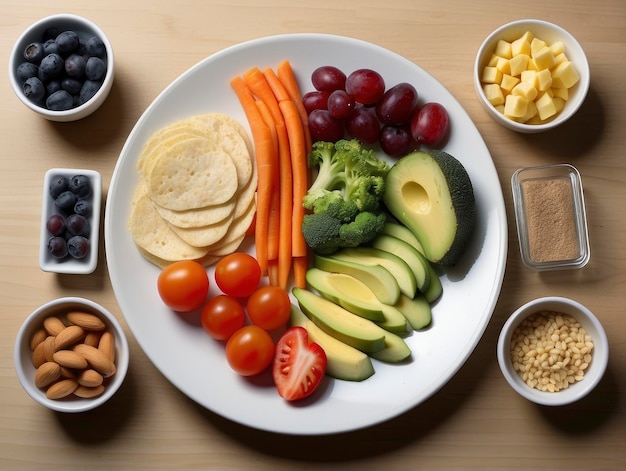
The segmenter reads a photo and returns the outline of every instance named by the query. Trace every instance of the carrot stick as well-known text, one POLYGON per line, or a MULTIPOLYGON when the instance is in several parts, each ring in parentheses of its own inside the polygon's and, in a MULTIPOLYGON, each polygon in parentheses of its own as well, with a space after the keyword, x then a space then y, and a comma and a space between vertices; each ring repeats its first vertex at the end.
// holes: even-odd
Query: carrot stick
POLYGON ((276 74, 273 69, 269 68, 264 69, 263 74, 274 95, 275 99, 280 103, 282 101, 289 100, 290 97, 286 89, 276 74))
POLYGON ((255 236, 256 256, 263 273, 267 273, 267 246, 269 214, 274 175, 274 146, 270 129, 265 123, 255 102, 254 97, 241 77, 234 77, 230 83, 240 102, 250 126, 255 146, 255 157, 258 170, 257 209, 255 229, 255 236))
POLYGON ((277 74, 280 80, 287 92, 290 98, 294 101, 299 113, 303 128, 305 141, 306 145, 305 149, 307 156, 311 149, 312 141, 308 125, 308 115, 302 101, 302 95, 291 64, 288 60, 282 60, 277 67, 277 74))
POLYGON ((267 105, 277 126, 283 121, 282 115, 278 106, 278 102, 263 73, 258 67, 253 67, 244 73, 243 80, 255 96, 267 105))
POLYGON ((308 269, 308 257, 294 257, 293 260, 294 285, 299 288, 306 289, 306 273, 308 269))

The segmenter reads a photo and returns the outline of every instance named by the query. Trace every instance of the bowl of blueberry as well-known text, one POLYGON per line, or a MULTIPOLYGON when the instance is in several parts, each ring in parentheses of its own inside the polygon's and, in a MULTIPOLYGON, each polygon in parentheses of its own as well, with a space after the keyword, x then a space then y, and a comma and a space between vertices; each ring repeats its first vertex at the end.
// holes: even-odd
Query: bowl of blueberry
POLYGON ((44 178, 39 261, 42 271, 69 274, 88 274, 93 272, 97 266, 102 189, 101 177, 98 172, 86 169, 53 168, 47 171, 44 178))
POLYGON ((15 43, 9 61, 9 76, 11 84, 18 98, 29 108, 43 117, 52 121, 65 122, 78 120, 91 114, 99 108, 108 96, 112 86, 114 74, 114 59, 112 47, 107 37, 99 27, 88 19, 72 14, 58 14, 41 19, 26 29, 15 43))

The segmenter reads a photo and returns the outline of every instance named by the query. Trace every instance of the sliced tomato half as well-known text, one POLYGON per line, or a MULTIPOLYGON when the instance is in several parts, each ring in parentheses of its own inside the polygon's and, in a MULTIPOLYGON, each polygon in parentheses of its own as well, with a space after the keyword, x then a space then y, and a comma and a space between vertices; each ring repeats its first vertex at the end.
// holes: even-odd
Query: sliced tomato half
POLYGON ((322 347, 315 343, 309 343, 308 334, 305 328, 298 326, 287 329, 277 342, 273 365, 273 377, 280 396, 289 401, 301 399, 309 396, 319 387, 326 373, 327 357, 322 347))

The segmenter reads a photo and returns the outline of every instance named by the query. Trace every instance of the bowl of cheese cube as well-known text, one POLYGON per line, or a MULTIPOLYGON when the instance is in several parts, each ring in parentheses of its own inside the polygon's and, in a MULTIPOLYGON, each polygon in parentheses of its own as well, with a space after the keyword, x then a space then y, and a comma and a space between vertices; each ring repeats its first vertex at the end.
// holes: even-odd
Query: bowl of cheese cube
POLYGON ((535 133, 547 131, 565 122, 575 114, 585 100, 589 88, 590 78, 589 65, 583 48, 573 36, 561 27, 543 20, 524 19, 511 22, 497 28, 481 44, 474 63, 474 84, 479 100, 489 115, 507 128, 524 133, 535 133))

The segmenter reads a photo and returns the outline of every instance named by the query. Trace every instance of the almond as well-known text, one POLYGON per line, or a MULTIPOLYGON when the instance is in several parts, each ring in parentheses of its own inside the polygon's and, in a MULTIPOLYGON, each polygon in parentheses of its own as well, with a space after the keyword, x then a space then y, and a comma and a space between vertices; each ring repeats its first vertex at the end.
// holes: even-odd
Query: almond
POLYGON ((96 315, 84 312, 76 311, 67 313, 67 317, 68 321, 83 328, 84 330, 93 331, 100 331, 105 329, 106 327, 105 323, 96 315))
POLYGON ((62 366, 60 366, 61 370, 61 377, 69 379, 77 379, 77 374, 75 370, 73 369, 62 366))
POLYGON ((87 369, 80 372, 78 378, 77 378, 79 385, 87 387, 95 387, 100 385, 103 383, 104 379, 102 375, 96 371, 92 369, 87 369))
POLYGON ((44 388, 56 381, 61 377, 61 367, 55 362, 45 362, 37 369, 35 377, 35 382, 36 386, 40 388, 44 388))
POLYGON ((74 347, 74 352, 81 355, 93 369, 100 373, 106 378, 112 376, 116 371, 116 367, 114 363, 108 359, 108 358, 103 352, 96 348, 85 344, 79 344, 74 347))
POLYGON ((50 399, 60 399, 68 396, 74 392, 77 389, 78 385, 77 381, 72 379, 63 379, 52 384, 46 391, 46 396, 50 399))
POLYGON ((98 345, 98 349, 104 353, 111 362, 114 362, 116 354, 115 347, 115 339, 112 333, 107 331, 103 333, 101 337, 98 345))
POLYGON ((39 368, 42 364, 46 362, 46 360, 44 352, 44 342, 40 342, 33 351, 31 356, 33 365, 35 368, 39 368))
POLYGON ((82 398, 93 398, 99 396, 103 393, 105 389, 103 385, 93 387, 79 386, 74 391, 75 395, 82 398))
POLYGON ((43 345, 43 350, 46 361, 53 361, 53 356, 56 351, 55 343, 56 344, 55 336, 50 335, 44 340, 43 345))
POLYGON ((34 351, 36 347, 39 343, 43 342, 48 335, 48 334, 44 328, 41 328, 34 332, 34 333, 31 338, 30 343, 30 347, 31 351, 34 351))
POLYGON ((91 346, 96 347, 98 347, 100 340, 101 336, 101 332, 92 331, 88 331, 83 342, 84 343, 91 346))
POLYGON ((53 360, 58 363, 58 364, 67 368, 83 369, 87 368, 88 364, 84 356, 72 350, 61 350, 54 353, 53 360))
POLYGON ((55 338, 55 348, 57 351, 71 346, 77 343, 83 339, 85 332, 81 326, 77 325, 70 325, 57 334, 55 338))
POLYGON ((55 336, 59 333, 66 327, 64 323, 59 318, 54 316, 51 316, 44 319, 43 324, 44 328, 48 333, 50 335, 55 336))

